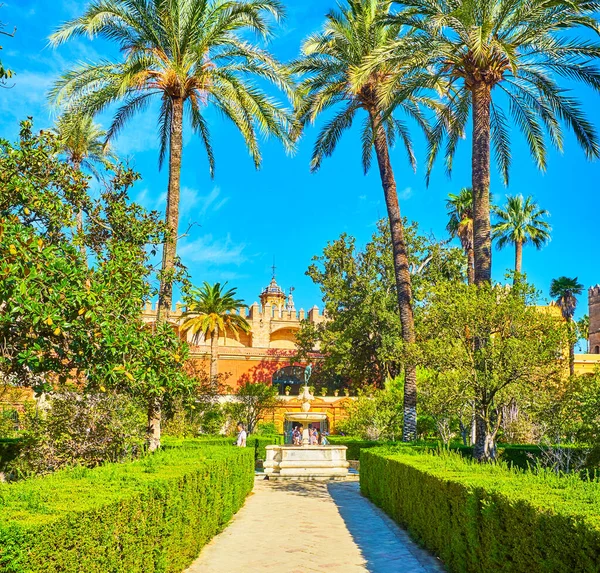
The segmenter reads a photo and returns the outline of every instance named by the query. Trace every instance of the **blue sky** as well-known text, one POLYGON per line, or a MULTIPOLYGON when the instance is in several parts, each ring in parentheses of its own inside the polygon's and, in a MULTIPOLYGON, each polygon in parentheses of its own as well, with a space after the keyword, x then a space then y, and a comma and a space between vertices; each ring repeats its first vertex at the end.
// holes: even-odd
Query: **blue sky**
MULTIPOLYGON (((375 221, 386 214, 377 170, 364 177, 360 163, 360 142, 354 129, 345 135, 335 156, 325 161, 319 173, 309 174, 309 158, 317 129, 309 129, 292 158, 274 141, 263 143, 263 169, 256 172, 239 136, 228 124, 212 114, 211 123, 217 163, 216 176, 211 181, 200 144, 188 135, 183 158, 181 229, 197 222, 178 249, 195 282, 228 280, 250 305, 269 281, 274 258, 277 268, 277 279, 283 288, 294 286, 297 305, 307 309, 320 302, 319 291, 304 274, 313 256, 343 232, 349 232, 363 244, 373 234, 375 221)), ((541 251, 525 247, 524 268, 532 282, 547 295, 550 279, 561 275, 576 276, 587 287, 600 282, 600 224, 599 162, 588 162, 570 134, 566 138, 564 155, 551 150, 547 173, 541 174, 530 159, 523 139, 516 132, 513 137, 513 162, 510 187, 505 190, 496 174, 492 179, 492 192, 498 200, 506 194, 532 194, 551 214, 552 242, 541 251)), ((15 139, 19 120, 32 115, 38 128, 49 127, 54 119, 46 103, 45 93, 57 76, 78 61, 93 61, 115 54, 114 46, 102 41, 76 40, 56 50, 47 47, 47 37, 61 22, 79 15, 86 2, 75 0, 5 0, 0 16, 7 29, 18 28, 14 38, 0 37, 2 61, 16 72, 13 88, 0 90, 0 137, 15 139)), ((395 149, 392 156, 403 215, 419 222, 421 229, 444 239, 446 222, 445 201, 446 195, 470 184, 470 139, 460 144, 451 181, 446 177, 442 163, 436 167, 428 189, 424 183, 422 139, 415 135, 420 165, 416 174, 409 168, 402 148, 395 149)), ((151 110, 135 118, 116 141, 116 150, 144 176, 132 196, 149 208, 164 208, 167 172, 157 170, 158 144, 155 127, 156 114, 151 110)), ((331 0, 287 0, 288 18, 278 29, 269 49, 283 62, 298 56, 301 39, 321 26, 325 12, 336 3, 331 0)), ((573 91, 584 103, 593 122, 600 127, 600 108, 597 96, 579 86, 573 91)), ((499 280, 513 264, 513 251, 500 252, 494 250, 494 276, 499 280)), ((587 292, 580 300, 580 311, 587 311, 587 292)), ((107 127, 108 116, 98 119, 107 127)))

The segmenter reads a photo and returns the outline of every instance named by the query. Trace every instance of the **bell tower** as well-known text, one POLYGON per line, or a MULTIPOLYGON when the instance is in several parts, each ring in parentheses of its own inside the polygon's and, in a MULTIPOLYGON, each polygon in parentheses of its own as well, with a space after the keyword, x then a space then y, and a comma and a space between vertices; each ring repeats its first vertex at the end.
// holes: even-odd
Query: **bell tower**
POLYGON ((267 304, 270 304, 272 308, 282 312, 286 305, 286 297, 285 293, 277 283, 275 273, 276 268, 273 264, 272 271, 272 278, 270 284, 261 292, 260 296, 261 304, 264 309, 267 304))
POLYGON ((589 314, 589 342, 590 352, 593 354, 600 354, 600 285, 595 286, 590 288, 588 292, 589 314))

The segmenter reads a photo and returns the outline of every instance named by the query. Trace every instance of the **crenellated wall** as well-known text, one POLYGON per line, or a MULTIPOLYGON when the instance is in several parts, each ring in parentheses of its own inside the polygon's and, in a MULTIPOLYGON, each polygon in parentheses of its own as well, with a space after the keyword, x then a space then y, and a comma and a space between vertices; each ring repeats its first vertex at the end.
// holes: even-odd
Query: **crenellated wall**
POLYGON ((593 354, 600 354, 600 285, 595 286, 590 288, 588 292, 589 316, 590 323, 589 328, 589 340, 590 352, 593 354))

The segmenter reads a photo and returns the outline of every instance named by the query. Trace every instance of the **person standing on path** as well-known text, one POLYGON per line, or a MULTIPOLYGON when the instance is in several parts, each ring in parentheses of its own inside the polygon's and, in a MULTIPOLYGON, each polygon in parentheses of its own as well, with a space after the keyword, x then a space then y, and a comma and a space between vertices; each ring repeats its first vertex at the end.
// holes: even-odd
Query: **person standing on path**
POLYGON ((244 426, 242 422, 238 422, 237 426, 238 434, 237 439, 235 445, 238 447, 246 447, 247 434, 245 430, 244 426))

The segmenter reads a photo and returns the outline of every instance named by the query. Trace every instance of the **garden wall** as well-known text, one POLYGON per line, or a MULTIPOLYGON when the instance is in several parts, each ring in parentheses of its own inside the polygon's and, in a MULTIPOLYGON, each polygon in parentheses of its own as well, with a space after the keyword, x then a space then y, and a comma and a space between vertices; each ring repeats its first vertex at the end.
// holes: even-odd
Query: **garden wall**
POLYGON ((559 477, 547 472, 539 474, 508 469, 505 465, 482 465, 466 461, 451 453, 436 455, 411 452, 408 448, 392 450, 381 448, 361 451, 361 492, 410 532, 420 543, 439 556, 451 572, 570 573, 600 571, 600 483, 583 481, 576 476, 559 477))
POLYGON ((198 448, 173 448, 127 464, 109 464, 93 469, 77 468, 12 484, 0 484, 0 571, 7 573, 104 573, 108 571, 116 573, 181 573, 197 556, 202 548, 230 519, 241 506, 254 484, 254 452, 250 449, 214 447, 198 448))

